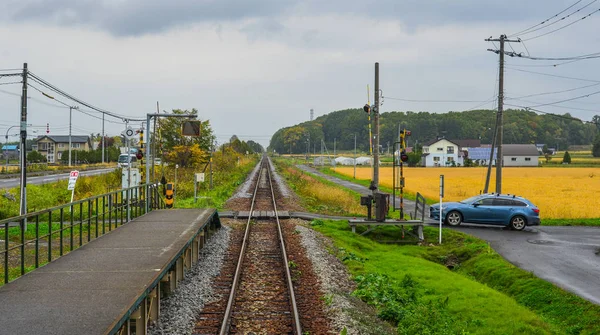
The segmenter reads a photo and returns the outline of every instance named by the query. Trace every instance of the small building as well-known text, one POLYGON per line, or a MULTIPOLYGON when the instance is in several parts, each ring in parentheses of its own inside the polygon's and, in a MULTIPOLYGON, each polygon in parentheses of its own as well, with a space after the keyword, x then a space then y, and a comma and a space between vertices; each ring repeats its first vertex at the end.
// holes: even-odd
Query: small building
POLYGON ((2 148, 2 154, 4 158, 18 158, 19 154, 19 145, 3 145, 2 148))
MULTIPOLYGON (((46 158, 48 163, 55 163, 61 160, 63 153, 68 155, 69 147, 69 135, 44 135, 46 136, 41 136, 36 139, 36 145, 34 149, 41 153, 46 158)), ((89 136, 85 135, 71 135, 71 150, 89 151, 91 147, 91 141, 89 136)))
POLYGON ((538 161, 539 153, 536 145, 532 144, 504 144, 502 152, 504 161, 502 165, 507 167, 511 166, 538 166, 538 161))

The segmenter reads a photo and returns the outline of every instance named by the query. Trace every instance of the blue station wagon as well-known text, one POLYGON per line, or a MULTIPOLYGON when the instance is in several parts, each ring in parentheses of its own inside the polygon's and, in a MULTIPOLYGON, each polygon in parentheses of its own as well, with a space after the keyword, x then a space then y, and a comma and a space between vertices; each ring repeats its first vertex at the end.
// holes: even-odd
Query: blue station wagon
MULTIPOLYGON (((442 203, 442 213, 444 223, 451 226, 457 226, 463 223, 474 223, 498 225, 504 225, 516 230, 523 230, 526 226, 539 225, 540 221, 539 215, 540 211, 535 205, 525 198, 508 194, 504 195, 500 194, 484 194, 476 196, 457 202, 442 203)), ((430 205, 430 217, 439 221, 440 215, 440 204, 430 205)))

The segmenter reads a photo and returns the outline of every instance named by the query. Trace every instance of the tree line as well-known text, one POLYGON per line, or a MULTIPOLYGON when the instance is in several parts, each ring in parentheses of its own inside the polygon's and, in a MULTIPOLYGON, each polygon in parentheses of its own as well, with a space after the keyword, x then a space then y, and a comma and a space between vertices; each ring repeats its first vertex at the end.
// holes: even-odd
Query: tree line
MULTIPOLYGON (((450 139, 480 139, 482 144, 491 144, 496 117, 496 110, 473 110, 471 111, 442 113, 416 112, 386 112, 380 114, 380 144, 385 151, 388 145, 393 149, 393 143, 397 141, 400 128, 410 130, 412 134, 407 139, 407 146, 419 146, 440 136, 450 139)), ((299 154, 308 152, 320 152, 322 142, 331 153, 334 145, 339 150, 353 150, 356 135, 357 150, 364 152, 369 152, 369 126, 368 115, 361 109, 347 109, 330 113, 309 121, 280 129, 272 136, 269 147, 270 152, 299 154)), ((591 145, 600 129, 600 116, 596 115, 593 119, 596 123, 586 123, 572 118, 570 114, 565 114, 560 117, 545 114, 539 115, 532 111, 509 109, 504 111, 504 144, 546 144, 550 147, 566 148, 570 145, 591 145)))

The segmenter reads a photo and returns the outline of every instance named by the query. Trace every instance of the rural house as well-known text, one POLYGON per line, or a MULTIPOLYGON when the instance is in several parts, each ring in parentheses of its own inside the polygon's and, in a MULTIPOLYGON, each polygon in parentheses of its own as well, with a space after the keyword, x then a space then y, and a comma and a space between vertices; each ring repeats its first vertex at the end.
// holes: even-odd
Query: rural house
POLYGON ((439 138, 428 142, 423 145, 422 166, 429 167, 439 167, 456 165, 463 165, 465 153, 464 148, 468 146, 479 146, 480 142, 479 140, 450 140, 443 138, 439 138))
MULTIPOLYGON (((63 153, 68 154, 69 142, 69 135, 44 135, 46 136, 41 136, 36 139, 36 145, 34 149, 41 153, 47 159, 48 163, 55 163, 60 161, 63 153)), ((78 150, 89 151, 91 147, 91 142, 89 136, 85 135, 71 135, 71 146, 72 150, 78 150)))
POLYGON ((532 144, 503 144, 503 166, 538 166, 538 159, 539 153, 536 145, 532 144))

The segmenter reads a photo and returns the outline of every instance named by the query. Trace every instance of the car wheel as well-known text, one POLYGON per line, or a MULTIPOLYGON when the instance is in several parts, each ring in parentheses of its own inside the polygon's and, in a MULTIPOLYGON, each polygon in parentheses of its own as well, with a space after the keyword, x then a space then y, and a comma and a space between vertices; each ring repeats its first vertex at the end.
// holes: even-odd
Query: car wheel
POLYGON ((457 211, 450 211, 446 216, 445 223, 451 226, 457 226, 461 224, 462 222, 462 215, 457 211))
POLYGON ((520 231, 524 229, 526 225, 526 219, 522 216, 516 215, 518 216, 514 216, 510 221, 510 228, 520 231))

